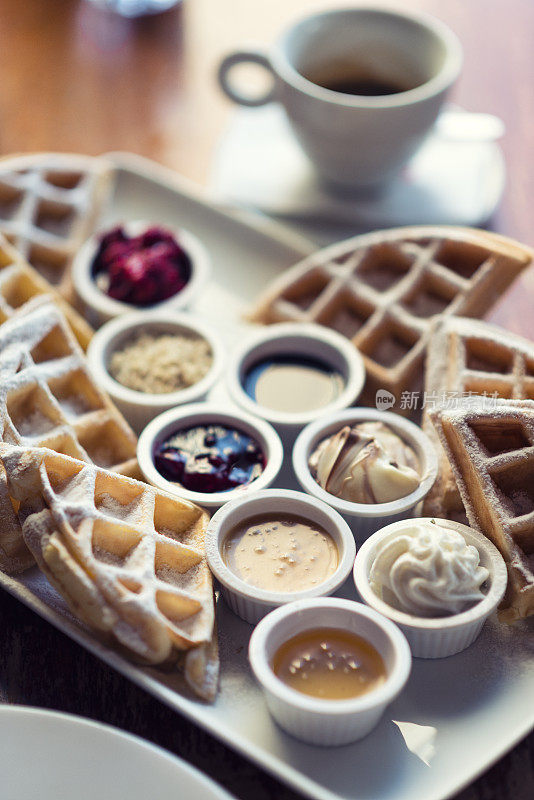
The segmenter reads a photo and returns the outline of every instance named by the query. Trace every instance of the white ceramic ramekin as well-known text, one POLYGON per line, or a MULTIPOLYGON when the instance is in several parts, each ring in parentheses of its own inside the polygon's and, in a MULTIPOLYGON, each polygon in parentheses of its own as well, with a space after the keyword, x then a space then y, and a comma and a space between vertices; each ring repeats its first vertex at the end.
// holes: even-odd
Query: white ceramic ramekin
POLYGON ((229 393, 233 400, 246 411, 257 415, 271 423, 285 441, 292 440, 306 424, 347 407, 356 401, 365 383, 365 367, 361 355, 351 342, 340 334, 323 326, 312 324, 282 323, 269 326, 250 335, 242 345, 231 355, 227 375, 227 385, 229 393), (310 411, 296 412, 285 412, 273 410, 261 405, 248 395, 243 386, 243 381, 248 371, 256 364, 266 359, 286 355, 317 359, 341 374, 345 384, 343 389, 337 398, 327 405, 310 411))
POLYGON ((293 451, 293 466, 296 477, 300 485, 305 491, 330 505, 343 515, 351 527, 358 543, 364 540, 377 530, 390 523, 413 515, 414 510, 418 503, 422 501, 434 483, 438 468, 438 461, 435 447, 427 435, 417 426, 404 418, 389 411, 385 412, 369 408, 352 408, 316 421, 305 427, 297 438, 293 451), (346 425, 354 425, 364 422, 381 422, 388 426, 413 448, 419 461, 421 481, 417 489, 408 495, 393 502, 378 504, 356 503, 341 499, 323 489, 314 478, 309 467, 309 458, 321 441, 340 430, 346 425))
POLYGON ((123 315, 104 324, 92 337, 87 353, 88 365, 97 383, 106 390, 133 428, 138 433, 157 415, 176 406, 204 399, 220 375, 224 361, 224 353, 218 336, 199 318, 185 312, 168 311, 131 313, 123 315), (146 393, 132 389, 121 384, 109 374, 109 365, 112 355, 134 336, 141 333, 154 333, 196 335, 207 341, 211 351, 213 360, 211 366, 206 374, 201 380, 187 388, 169 393, 146 393))
MULTIPOLYGON (((99 289, 92 274, 92 264, 102 237, 108 230, 96 232, 84 243, 74 258, 71 270, 74 288, 87 318, 94 327, 98 327, 107 321, 127 312, 137 311, 143 313, 156 311, 165 313, 171 309, 182 309, 190 306, 206 282, 211 271, 210 259, 206 248, 198 238, 187 230, 163 224, 162 227, 171 232, 190 258, 191 266, 191 277, 182 291, 160 303, 143 309, 111 298, 99 289)), ((115 227, 121 226, 129 236, 134 236, 158 224, 143 220, 118 223, 115 227)))
POLYGON ((327 505, 303 493, 284 489, 268 489, 236 500, 223 506, 211 519, 206 532, 206 554, 210 568, 220 584, 223 597, 233 611, 247 622, 254 624, 275 608, 292 601, 330 595, 345 581, 353 566, 356 550, 352 532, 341 516, 327 505), (226 564, 221 554, 223 542, 231 529, 248 518, 264 514, 274 516, 278 513, 299 516, 323 527, 332 537, 337 547, 339 556, 337 569, 329 579, 308 590, 299 592, 274 592, 259 589, 239 578, 226 564))
POLYGON ((483 599, 467 611, 446 617, 432 618, 417 617, 397 610, 385 602, 374 592, 369 583, 369 575, 375 556, 382 545, 394 538, 409 524, 417 524, 433 518, 419 518, 412 520, 403 520, 389 525, 373 534, 362 546, 356 558, 354 568, 354 579, 357 591, 365 603, 397 624, 407 638, 414 656, 424 658, 442 658, 460 652, 473 643, 480 633, 486 619, 495 611, 505 592, 507 580, 507 571, 505 563, 497 548, 481 533, 469 527, 453 521, 436 519, 439 525, 456 531, 462 535, 467 544, 475 546, 480 554, 480 564, 489 570, 489 587, 483 599))
POLYGON ((327 746, 348 744, 364 737, 376 726, 387 705, 395 699, 405 686, 411 670, 411 653, 405 637, 395 625, 381 615, 360 603, 336 598, 326 598, 299 601, 282 606, 265 617, 254 630, 249 645, 249 660, 255 676, 263 689, 269 710, 280 726, 295 737, 311 744, 327 746), (382 685, 359 698, 339 700, 328 700, 311 697, 289 687, 276 677, 271 666, 273 657, 280 646, 290 638, 306 630, 325 627, 342 629, 361 636, 376 648, 384 660, 388 677, 382 685))
POLYGON ((275 430, 266 422, 240 411, 222 410, 218 405, 201 402, 178 407, 162 413, 150 422, 138 438, 137 455, 140 468, 146 481, 152 485, 195 503, 207 509, 215 509, 250 492, 268 488, 276 478, 281 467, 283 459, 283 448, 279 437, 275 430), (238 430, 252 437, 263 450, 266 460, 266 466, 262 473, 251 483, 224 492, 202 493, 188 490, 164 478, 155 467, 153 453, 155 447, 177 431, 192 427, 211 424, 218 424, 238 430))

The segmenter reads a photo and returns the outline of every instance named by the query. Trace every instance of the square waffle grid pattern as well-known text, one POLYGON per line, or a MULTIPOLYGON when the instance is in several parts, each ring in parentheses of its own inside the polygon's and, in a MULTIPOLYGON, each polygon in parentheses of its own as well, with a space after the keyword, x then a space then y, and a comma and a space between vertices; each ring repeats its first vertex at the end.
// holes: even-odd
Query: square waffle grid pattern
MULTIPOLYGON (((15 318, 0 326, 0 440, 28 448, 41 446, 131 476, 139 476, 136 454, 136 437, 106 394, 96 387, 87 369, 84 356, 71 333, 61 312, 51 301, 38 306, 33 311, 15 318)), ((34 562, 21 545, 20 525, 12 513, 4 521, 0 534, 0 567, 9 572, 24 570, 34 562)), ((9 510, 9 500, 6 496, 5 482, 2 475, 0 490, 4 506, 9 510)))
POLYGON ((451 230, 450 229, 402 229, 359 237, 327 249, 301 263, 266 293, 250 316, 251 320, 267 323, 286 321, 321 323, 350 338, 365 358, 368 377, 364 398, 368 402, 374 402, 377 389, 384 389, 395 394, 397 405, 403 391, 415 392, 422 388, 422 367, 432 319, 437 315, 462 314, 474 317, 485 312, 531 259, 530 251, 517 245, 504 244, 502 238, 473 231, 451 230))
MULTIPOLYGON (((493 398, 534 400, 534 343, 486 323, 458 317, 450 317, 440 321, 434 330, 427 350, 425 392, 427 407, 445 402, 458 403, 463 395, 487 395, 489 405, 493 398)), ((439 439, 425 409, 423 417, 423 428, 437 445, 439 458, 439 472, 436 482, 425 499, 423 507, 423 515, 457 519, 462 522, 466 521, 465 510, 445 452, 439 443, 439 439)))
POLYGON ((0 327, 0 412, 2 424, 2 441, 27 447, 47 447, 58 452, 128 475, 137 472, 135 435, 106 395, 95 385, 86 366, 85 357, 76 344, 60 311, 50 302, 0 327))
POLYGON ((503 619, 510 621, 534 614, 534 401, 496 400, 494 409, 488 411, 480 399, 470 398, 462 410, 435 410, 430 413, 449 455, 451 463, 466 509, 470 524, 485 533, 499 549, 507 564, 509 576, 508 586, 501 613, 503 619))
MULTIPOLYGON (((158 664, 174 660, 182 651, 199 646, 211 646, 214 622, 214 608, 211 576, 205 557, 204 539, 208 516, 199 507, 141 483, 43 449, 25 450, 3 444, 0 451, 13 496, 19 501, 24 537, 43 572, 68 602, 74 614, 93 629, 110 635, 134 657, 150 664, 158 664)), ((216 685, 215 650, 207 657, 204 649, 190 665, 191 679, 206 692, 210 681, 216 685), (199 671, 206 670, 209 661, 210 671, 202 681, 199 671)))
POLYGON ((103 159, 65 154, 49 154, 45 153, 0 160, 0 231, 35 268, 69 300, 73 297, 70 276, 70 264, 77 250, 92 231, 108 193, 110 168, 103 159))
POLYGON ((46 296, 53 298, 65 315, 82 349, 86 350, 93 333, 92 329, 88 324, 59 294, 42 276, 38 274, 0 234, 0 324, 11 318, 20 311, 31 301, 46 296))

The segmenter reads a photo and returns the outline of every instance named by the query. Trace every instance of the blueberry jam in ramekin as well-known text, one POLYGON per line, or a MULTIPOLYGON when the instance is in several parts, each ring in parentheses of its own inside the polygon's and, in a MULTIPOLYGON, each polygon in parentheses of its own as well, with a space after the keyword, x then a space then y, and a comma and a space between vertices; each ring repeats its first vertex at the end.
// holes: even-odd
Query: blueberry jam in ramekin
POLYGON ((178 484, 187 490, 202 493, 224 492, 249 484, 261 475, 266 465, 266 457, 258 443, 250 436, 236 429, 214 424, 215 425, 196 426, 177 431, 164 441, 156 445, 153 452, 154 464, 159 473, 168 480, 178 484))

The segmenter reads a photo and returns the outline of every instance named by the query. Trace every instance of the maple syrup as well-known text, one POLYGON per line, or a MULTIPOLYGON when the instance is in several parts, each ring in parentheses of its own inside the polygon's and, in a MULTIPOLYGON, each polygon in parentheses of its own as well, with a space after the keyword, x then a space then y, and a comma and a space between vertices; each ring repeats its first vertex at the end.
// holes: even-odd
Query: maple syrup
POLYGON ((356 698, 375 689, 385 681, 387 675, 383 659, 374 646, 365 639, 350 631, 334 628, 316 628, 304 631, 294 636, 281 645, 274 655, 272 666, 275 675, 289 687, 303 693, 320 699, 337 700, 356 698))

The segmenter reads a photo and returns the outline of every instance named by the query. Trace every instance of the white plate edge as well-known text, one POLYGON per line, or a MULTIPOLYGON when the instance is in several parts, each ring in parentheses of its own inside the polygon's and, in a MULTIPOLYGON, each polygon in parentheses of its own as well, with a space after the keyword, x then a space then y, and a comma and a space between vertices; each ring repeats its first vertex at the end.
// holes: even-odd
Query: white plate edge
POLYGON ((280 222, 268 217, 243 208, 228 209, 218 202, 210 198, 206 190, 200 185, 167 167, 140 155, 121 151, 110 151, 101 155, 115 167, 155 182, 174 192, 186 196, 188 200, 208 208, 214 213, 234 224, 241 224, 293 250, 300 257, 305 257, 318 249, 317 243, 280 222))
POLYGON ((9 719, 13 714, 22 718, 43 717, 63 722, 73 723, 99 732, 103 731, 107 734, 150 752, 171 763, 188 773, 193 779, 202 783, 213 793, 215 800, 234 800, 234 797, 215 781, 183 758, 160 746, 138 735, 101 721, 91 719, 75 714, 41 707, 13 704, 8 703, 0 705, 0 724, 3 716, 9 719))

